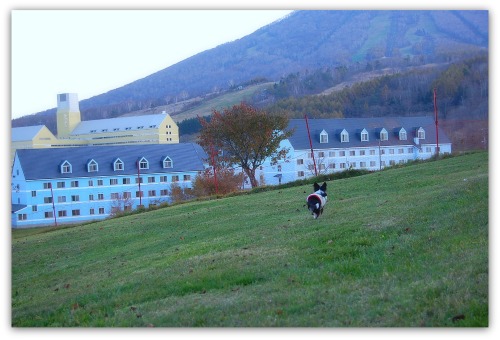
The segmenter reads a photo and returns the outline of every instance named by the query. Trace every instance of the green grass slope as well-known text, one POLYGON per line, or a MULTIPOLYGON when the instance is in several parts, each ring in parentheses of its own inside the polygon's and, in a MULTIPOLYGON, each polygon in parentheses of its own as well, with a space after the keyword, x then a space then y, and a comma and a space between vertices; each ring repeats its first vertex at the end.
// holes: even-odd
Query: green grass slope
POLYGON ((488 327, 488 153, 477 153, 329 182, 329 200, 323 216, 314 221, 303 206, 310 185, 207 201, 190 203, 77 227, 58 229, 16 230, 12 232, 12 326, 17 327, 29 326, 158 327, 174 326, 235 327, 243 326, 392 327, 488 327))

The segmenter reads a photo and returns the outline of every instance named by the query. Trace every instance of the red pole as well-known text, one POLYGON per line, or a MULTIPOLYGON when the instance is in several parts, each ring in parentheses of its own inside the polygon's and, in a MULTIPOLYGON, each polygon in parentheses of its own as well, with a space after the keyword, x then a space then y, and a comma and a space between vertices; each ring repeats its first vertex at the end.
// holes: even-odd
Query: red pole
POLYGON ((53 212, 55 227, 57 227, 57 222, 55 206, 54 197, 52 186, 52 183, 49 183, 51 192, 52 202, 53 212))
POLYGON ((307 115, 305 115, 305 118, 306 124, 309 140, 312 157, 314 166, 315 176, 318 176, 317 171, 314 154, 310 132, 309 128, 307 115))
POLYGON ((438 117, 437 98, 437 91, 435 87, 434 89, 434 105, 435 117, 436 135, 436 155, 439 155, 439 146, 438 129, 438 117))
POLYGON ((216 169, 215 158, 215 151, 212 144, 210 144, 210 148, 212 165, 214 173, 214 180, 215 190, 216 196, 218 193, 218 186, 216 169))
POLYGON ((139 194, 140 204, 138 205, 142 206, 142 198, 141 187, 140 170, 140 166, 139 161, 136 161, 137 168, 138 172, 137 171, 138 175, 138 180, 139 194))

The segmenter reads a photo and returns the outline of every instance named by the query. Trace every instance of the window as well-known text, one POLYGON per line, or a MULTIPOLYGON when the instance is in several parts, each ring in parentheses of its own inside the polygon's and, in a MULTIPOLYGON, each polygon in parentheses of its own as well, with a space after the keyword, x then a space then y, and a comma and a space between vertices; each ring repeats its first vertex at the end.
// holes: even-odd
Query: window
POLYGON ((57 182, 57 188, 65 188, 65 182, 57 182))
POLYGON ((71 181, 71 187, 79 187, 79 182, 77 181, 71 181))
POLYGON ((91 187, 93 187, 93 180, 89 180, 88 182, 88 186, 91 187))
POLYGON ((93 194, 89 194, 89 201, 93 201, 94 199, 94 195, 93 194))
POLYGON ((156 195, 156 190, 151 190, 149 191, 148 192, 148 196, 151 197, 155 197, 156 195))
POLYGON ((402 140, 407 140, 407 133, 405 129, 403 128, 401 128, 399 132, 399 139, 402 140))
POLYGON ((163 196, 168 196, 168 190, 164 189, 163 189, 161 190, 160 191, 160 195, 163 196))
POLYGON ((60 169, 61 173, 70 173, 72 172, 72 168, 71 164, 67 161, 64 161, 61 166, 60 169))
POLYGON ((44 203, 52 203, 52 197, 48 196, 49 197, 44 197, 44 203))
POLYGON ((349 136, 348 132, 344 129, 341 133, 341 142, 349 142, 349 136))
POLYGON ((53 218, 53 213, 52 211, 48 211, 44 213, 44 217, 47 218, 53 218))
POLYGON ((346 163, 340 163, 339 165, 340 169, 345 169, 346 167, 346 163))
POLYGON ((66 217, 67 215, 67 211, 65 210, 61 210, 63 211, 58 211, 58 217, 66 217))
POLYGON ((71 197, 71 201, 74 202, 78 202, 79 200, 79 195, 72 195, 71 197))
POLYGON ((349 155, 351 156, 355 156, 355 150, 351 150, 350 152, 349 150, 349 155))
POLYGON ((280 172, 282 172, 282 166, 280 165, 277 166, 277 171, 280 172))
POLYGON ((425 139, 425 131, 421 126, 417 131, 417 137, 420 139, 425 139))
POLYGON ((58 203, 65 203, 66 201, 66 196, 59 196, 58 199, 58 203))
POLYGON ((319 151, 318 153, 318 157, 321 158, 325 157, 325 153, 323 151, 319 151))
POLYGON ((101 214, 101 215, 105 213, 104 210, 104 208, 100 207, 99 210, 99 214, 101 214))
POLYGON ((94 215, 95 213, 95 209, 94 208, 90 208, 90 215, 94 215))
POLYGON ((118 179, 110 179, 110 185, 117 185, 118 183, 118 179))
POLYGON ((149 164, 147 160, 147 159, 144 158, 144 157, 140 159, 138 163, 139 165, 139 169, 143 170, 148 169, 149 169, 149 164))
POLYGON ((371 150, 370 151, 370 155, 375 155, 375 150, 373 149, 371 150))
POLYGON ((191 180, 191 176, 189 175, 183 175, 183 180, 186 181, 190 181, 191 180))
POLYGON ((104 194, 102 193, 98 193, 98 200, 104 200, 104 194))
POLYGON ((132 197, 131 192, 123 192, 123 198, 126 199, 130 198, 132 197))
POLYGON ((297 159, 297 165, 303 165, 304 164, 304 160, 302 159, 297 159))
POLYGON ((304 171, 298 171, 298 177, 304 177, 305 175, 304 171))
POLYGON ((143 181, 143 178, 141 177, 137 178, 135 178, 135 182, 136 184, 141 183, 142 185, 143 181))
POLYGON ((380 132, 380 140, 383 141, 387 141, 388 139, 388 133, 386 129, 385 128, 381 128, 383 129, 380 132))
POLYGON ((336 168, 336 164, 334 163, 329 163, 329 167, 328 165, 329 169, 335 169, 336 168))
POLYGON ((43 188, 46 189, 50 189, 51 187, 51 183, 43 183, 43 188))
POLYGON ((370 140, 368 138, 368 133, 366 129, 363 129, 361 133, 361 141, 366 141, 370 140))
POLYGON ((111 193, 111 198, 112 200, 116 200, 119 199, 119 193, 111 193))
POLYGON ((130 184, 130 178, 123 178, 122 181, 123 184, 130 184))
POLYGON ((89 161, 87 165, 87 171, 90 172, 97 172, 98 170, 98 165, 96 161, 92 159, 92 160, 89 161))
POLYGON ((362 168, 366 168, 366 162, 360 162, 360 167, 362 168))
POLYGON ((178 175, 174 175, 173 177, 172 175, 172 182, 178 182, 179 180, 179 176, 178 175))
POLYGON ((136 197, 143 197, 143 192, 141 191, 136 191, 136 197))
POLYGON ((370 167, 375 167, 376 165, 376 161, 370 161, 370 167))
POLYGON ((360 156, 365 156, 365 150, 360 150, 360 156))
POLYGON ((27 214, 18 214, 18 221, 28 220, 27 219, 27 214))
POLYGON ((114 171, 123 171, 124 169, 124 164, 122 160, 118 159, 114 161, 113 165, 114 171))
POLYGON ((148 178, 148 183, 155 183, 156 181, 155 182, 155 177, 153 176, 149 177, 148 178))
POLYGON ((329 151, 329 157, 335 157, 335 151, 329 151))
POLYGON ((160 176, 160 182, 167 182, 167 176, 160 176))
POLYGON ((320 134, 320 143, 328 143, 328 134, 324 129, 320 134))
POLYGON ((32 212, 37 212, 38 211, 37 206, 38 205, 33 205, 32 208, 32 212))
POLYGON ((72 216, 80 216, 80 210, 78 209, 74 209, 76 210, 72 210, 72 216))
POLYGON ((163 163, 163 168, 173 168, 173 163, 170 157, 169 158, 168 156, 164 158, 163 163))
POLYGON ((31 197, 36 197, 36 191, 31 191, 31 197))

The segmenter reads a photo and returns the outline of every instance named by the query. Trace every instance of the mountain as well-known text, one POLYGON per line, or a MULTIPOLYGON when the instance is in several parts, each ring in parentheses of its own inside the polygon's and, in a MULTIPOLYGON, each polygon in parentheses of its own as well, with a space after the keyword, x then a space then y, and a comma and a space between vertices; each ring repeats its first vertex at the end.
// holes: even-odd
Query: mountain
MULTIPOLYGON (((382 67, 398 67, 412 63, 420 65, 439 62, 449 62, 488 49, 488 11, 332 11, 305 10, 293 12, 286 17, 262 28, 247 36, 200 53, 149 76, 103 94, 81 101, 80 106, 83 120, 114 117, 133 111, 167 104, 171 102, 226 90, 256 79, 276 81, 290 73, 325 68, 345 67, 351 69, 364 69, 368 63, 377 63, 382 67)), ((55 108, 37 114, 51 118, 55 112, 55 108)))

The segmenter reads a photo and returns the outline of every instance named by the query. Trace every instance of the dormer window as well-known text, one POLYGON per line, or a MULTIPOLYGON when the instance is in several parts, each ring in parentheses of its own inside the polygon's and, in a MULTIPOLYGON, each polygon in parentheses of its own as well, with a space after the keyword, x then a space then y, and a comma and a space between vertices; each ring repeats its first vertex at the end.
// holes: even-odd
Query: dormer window
POLYGON ((163 168, 173 168, 173 163, 171 158, 167 156, 167 157, 164 158, 163 163, 163 168))
POLYGON ((320 143, 328 143, 328 134, 324 129, 320 134, 320 143))
POLYGON ((67 161, 65 161, 61 164, 60 169, 61 173, 72 173, 72 165, 67 161))
POLYGON ((405 129, 403 128, 401 128, 399 132, 399 140, 407 140, 407 133, 405 129))
POLYGON ((342 143, 347 142, 349 142, 349 133, 344 129, 341 133, 340 135, 341 139, 341 141, 342 143))
POLYGON ((113 166, 114 171, 123 171, 124 169, 124 162, 118 158, 114 161, 113 166))
POLYGON ((366 129, 363 129, 361 132, 361 141, 364 141, 365 142, 369 140, 368 135, 368 133, 366 129))
POLYGON ((417 137, 420 139, 425 139, 425 131, 421 126, 417 131, 417 137))
POLYGON ((87 164, 87 171, 90 172, 97 172, 98 170, 98 164, 95 160, 91 159, 87 164))
POLYGON ((142 158, 138 161, 139 167, 139 169, 143 170, 148 169, 149 169, 149 162, 144 157, 142 158))
POLYGON ((386 129, 385 128, 381 128, 383 129, 380 132, 380 140, 383 141, 387 141, 388 139, 388 133, 386 129))

